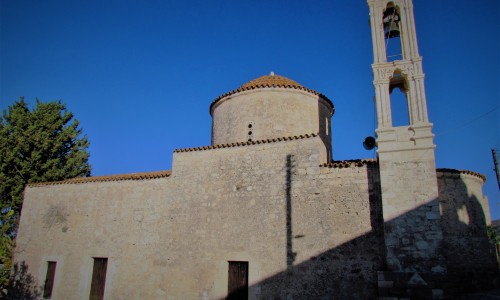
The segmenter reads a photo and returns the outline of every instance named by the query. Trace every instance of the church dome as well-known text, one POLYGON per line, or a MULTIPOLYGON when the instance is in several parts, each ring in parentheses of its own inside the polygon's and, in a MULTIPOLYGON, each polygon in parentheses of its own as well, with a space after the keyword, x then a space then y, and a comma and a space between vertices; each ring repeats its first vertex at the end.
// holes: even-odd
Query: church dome
POLYGON ((210 111, 212 118, 212 145, 247 141, 271 139, 309 134, 318 134, 324 142, 328 153, 331 153, 331 140, 330 119, 334 112, 334 106, 328 98, 320 93, 305 87, 293 80, 273 73, 254 79, 244 84, 237 89, 224 94, 215 99, 210 106, 210 111))
POLYGON ((210 113, 212 114, 214 105, 222 99, 233 94, 249 90, 252 90, 260 88, 271 88, 275 87, 296 89, 306 91, 315 95, 321 96, 331 107, 334 112, 334 107, 332 102, 328 98, 322 94, 316 91, 307 88, 303 86, 295 81, 290 79, 283 76, 277 75, 272 71, 269 75, 265 75, 255 79, 249 81, 241 86, 237 89, 233 90, 218 97, 211 103, 210 108, 210 113))

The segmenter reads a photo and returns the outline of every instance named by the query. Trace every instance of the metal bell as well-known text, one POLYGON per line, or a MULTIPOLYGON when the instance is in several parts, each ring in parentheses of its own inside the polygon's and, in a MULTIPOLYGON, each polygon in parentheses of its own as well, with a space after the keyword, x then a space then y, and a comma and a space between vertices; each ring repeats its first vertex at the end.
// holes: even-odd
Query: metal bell
POLYGON ((385 29, 385 37, 386 39, 389 38, 399 37, 400 36, 400 32, 398 23, 394 21, 391 21, 385 29))
POLYGON ((386 40, 388 38, 400 37, 399 23, 400 19, 399 15, 397 11, 394 7, 389 7, 384 11, 383 18, 383 23, 385 35, 386 40))

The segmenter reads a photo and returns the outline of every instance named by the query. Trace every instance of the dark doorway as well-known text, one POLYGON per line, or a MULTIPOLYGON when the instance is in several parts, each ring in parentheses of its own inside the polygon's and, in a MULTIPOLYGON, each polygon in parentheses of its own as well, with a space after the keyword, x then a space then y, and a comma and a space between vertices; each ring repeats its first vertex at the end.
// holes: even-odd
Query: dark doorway
POLYGON ((248 262, 236 261, 229 261, 228 282, 228 300, 248 300, 248 262))
POLYGON ((52 295, 53 286, 54 282, 56 267, 56 262, 52 261, 50 261, 49 260, 47 269, 46 278, 44 286, 43 297, 45 299, 50 299, 52 295))
POLYGON ((89 300, 102 300, 104 295, 105 284, 108 258, 94 258, 94 262, 92 278, 90 295, 89 300))

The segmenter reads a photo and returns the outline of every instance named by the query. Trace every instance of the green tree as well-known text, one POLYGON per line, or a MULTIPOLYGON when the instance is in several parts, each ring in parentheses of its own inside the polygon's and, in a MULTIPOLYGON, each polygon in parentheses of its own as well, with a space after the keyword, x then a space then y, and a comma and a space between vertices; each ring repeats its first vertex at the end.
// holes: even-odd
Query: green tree
POLYGON ((500 244, 500 236, 497 231, 493 225, 488 225, 487 227, 487 231, 488 237, 491 243, 495 245, 500 244))
MULTIPOLYGON (((20 216, 24 189, 27 184, 31 183, 62 180, 75 177, 90 176, 91 167, 88 162, 89 154, 87 150, 89 143, 87 138, 79 127, 79 123, 60 101, 42 103, 37 98, 35 108, 30 110, 27 104, 21 96, 19 101, 8 107, 0 118, 0 262, 6 270, 11 266, 10 257, 14 245, 13 240, 16 234, 17 224, 20 216)), ((5 282, 0 269, 0 286, 3 291, 5 282)))

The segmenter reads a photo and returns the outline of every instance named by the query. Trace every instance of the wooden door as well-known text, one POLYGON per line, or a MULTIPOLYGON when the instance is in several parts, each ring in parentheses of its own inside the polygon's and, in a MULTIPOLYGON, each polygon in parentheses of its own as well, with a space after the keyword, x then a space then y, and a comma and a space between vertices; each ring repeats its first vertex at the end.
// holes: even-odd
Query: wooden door
POLYGON ((52 261, 49 261, 48 264, 45 283, 44 285, 43 296, 44 299, 50 299, 52 295, 53 286, 54 282, 56 267, 56 262, 52 261))
POLYGON ((228 282, 228 300, 248 300, 248 262, 234 261, 229 261, 228 282))
POLYGON ((104 295, 104 291, 106 278, 107 265, 108 259, 106 258, 94 258, 94 262, 92 278, 90 295, 89 300, 102 300, 104 295))

